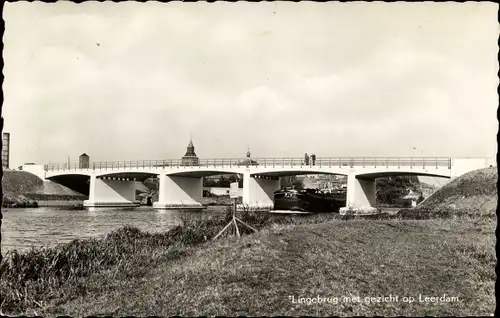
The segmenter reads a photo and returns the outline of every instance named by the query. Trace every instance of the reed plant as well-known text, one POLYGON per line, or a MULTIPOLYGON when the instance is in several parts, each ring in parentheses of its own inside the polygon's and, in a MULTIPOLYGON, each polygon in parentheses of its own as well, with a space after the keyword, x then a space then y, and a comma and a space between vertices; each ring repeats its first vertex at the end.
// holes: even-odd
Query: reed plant
MULTIPOLYGON (((1 298, 0 309, 1 313, 23 313, 28 308, 43 307, 43 303, 58 295, 57 291, 61 286, 76 283, 80 278, 89 276, 94 273, 112 270, 110 274, 117 278, 136 277, 145 274, 150 267, 163 261, 177 258, 184 255, 187 247, 202 243, 213 237, 223 224, 219 218, 213 220, 197 221, 193 220, 162 233, 148 233, 133 227, 127 226, 113 232, 103 238, 77 239, 67 243, 48 248, 35 248, 23 253, 16 250, 7 252, 0 266, 0 292, 1 298)), ((86 290, 77 292, 80 294, 86 290)))

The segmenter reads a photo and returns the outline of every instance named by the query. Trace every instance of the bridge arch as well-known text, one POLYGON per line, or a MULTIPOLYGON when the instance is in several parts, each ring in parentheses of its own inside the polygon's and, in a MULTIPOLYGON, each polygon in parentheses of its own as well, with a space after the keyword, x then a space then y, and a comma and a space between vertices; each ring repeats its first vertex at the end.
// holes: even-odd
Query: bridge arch
POLYGON ((95 175, 99 178, 104 177, 112 178, 127 179, 133 179, 133 180, 142 182, 148 178, 157 176, 161 173, 158 172, 146 171, 111 171, 107 172, 101 173, 95 175))
POLYGON ((45 178, 51 181, 62 185, 72 190, 87 196, 89 195, 90 187, 89 182, 90 184, 90 175, 83 173, 62 173, 64 174, 53 175, 45 178))
POLYGON ((284 176, 301 175, 321 174, 338 175, 348 175, 349 173, 348 168, 334 167, 308 167, 275 167, 277 168, 270 167, 256 168, 252 169, 251 174, 253 176, 257 175, 272 176, 280 177, 284 176))
POLYGON ((220 167, 222 168, 200 168, 182 169, 171 171, 167 171, 163 174, 170 176, 185 177, 190 177, 199 178, 211 176, 215 175, 232 174, 240 174, 244 173, 243 169, 233 168, 226 168, 220 167))
POLYGON ((428 169, 422 168, 406 168, 401 169, 365 169, 362 171, 355 172, 354 175, 358 178, 374 180, 374 179, 382 177, 399 176, 421 176, 438 177, 451 178, 451 170, 446 168, 432 168, 428 169))
POLYGON ((89 177, 93 174, 89 171, 50 171, 52 172, 47 172, 45 176, 46 179, 50 179, 59 177, 64 176, 74 176, 78 175, 81 176, 85 176, 89 177))

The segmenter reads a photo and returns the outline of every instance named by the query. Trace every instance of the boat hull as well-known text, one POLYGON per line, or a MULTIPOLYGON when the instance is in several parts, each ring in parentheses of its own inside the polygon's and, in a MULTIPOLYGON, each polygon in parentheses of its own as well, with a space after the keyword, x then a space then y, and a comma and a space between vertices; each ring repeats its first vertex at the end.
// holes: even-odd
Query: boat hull
POLYGON ((339 212, 340 208, 345 206, 345 195, 337 195, 316 193, 300 192, 293 192, 281 191, 274 194, 274 210, 284 210, 306 212, 316 213, 325 212, 339 212))

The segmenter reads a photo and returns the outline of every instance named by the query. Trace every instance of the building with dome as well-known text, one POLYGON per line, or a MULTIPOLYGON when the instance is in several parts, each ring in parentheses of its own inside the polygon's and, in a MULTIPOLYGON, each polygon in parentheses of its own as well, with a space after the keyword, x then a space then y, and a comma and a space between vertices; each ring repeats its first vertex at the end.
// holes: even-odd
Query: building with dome
POLYGON ((258 165, 257 161, 250 159, 251 154, 249 150, 249 148, 246 155, 246 159, 243 160, 238 163, 240 165, 244 165, 249 166, 254 165, 258 165))
POLYGON ((187 150, 185 154, 182 158, 182 165, 190 166, 194 166, 199 165, 199 159, 196 154, 194 150, 194 146, 192 141, 190 138, 190 141, 187 147, 187 150))

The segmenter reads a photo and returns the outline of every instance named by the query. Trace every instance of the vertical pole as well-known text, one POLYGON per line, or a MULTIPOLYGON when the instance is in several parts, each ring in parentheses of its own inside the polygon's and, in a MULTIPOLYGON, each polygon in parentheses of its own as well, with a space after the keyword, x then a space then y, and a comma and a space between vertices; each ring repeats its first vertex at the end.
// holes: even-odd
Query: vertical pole
POLYGON ((236 220, 236 198, 233 198, 234 202, 233 215, 232 221, 234 225, 238 239, 240 236, 240 234, 236 220))
POLYGON ((233 198, 233 220, 235 217, 237 204, 236 202, 236 198, 233 198))

